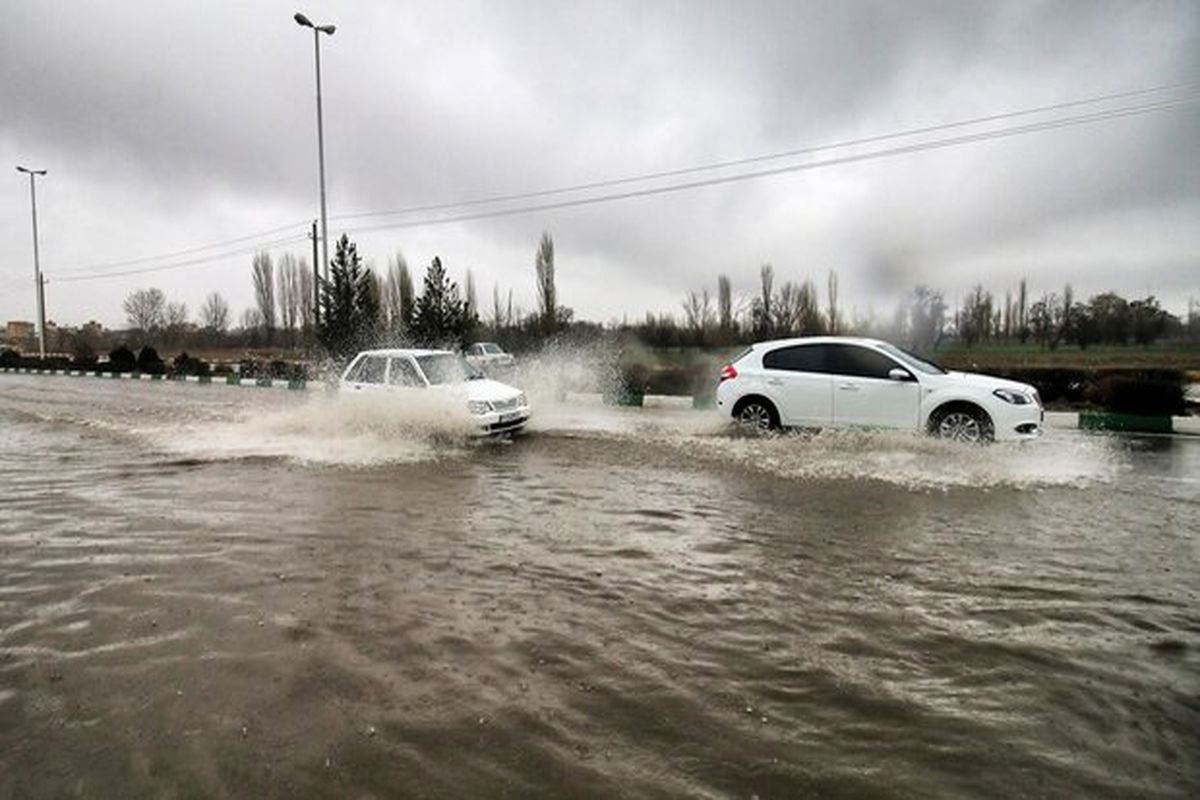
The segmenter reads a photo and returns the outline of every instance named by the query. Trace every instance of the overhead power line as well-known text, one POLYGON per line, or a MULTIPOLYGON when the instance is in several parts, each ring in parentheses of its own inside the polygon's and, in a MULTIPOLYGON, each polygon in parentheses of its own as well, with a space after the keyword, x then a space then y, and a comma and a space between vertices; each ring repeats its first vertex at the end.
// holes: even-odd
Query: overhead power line
POLYGON ((159 262, 183 256, 190 255, 231 245, 262 238, 300 227, 309 225, 308 221, 301 221, 222 241, 193 247, 183 250, 117 261, 70 268, 62 270, 58 274, 66 274, 110 269, 144 263, 159 262))
POLYGON ((299 235, 257 244, 243 248, 164 265, 85 275, 75 275, 53 279, 52 283, 66 283, 99 280, 168 271, 213 262, 226 260, 230 258, 273 248, 306 240, 308 235, 299 235))
POLYGON ((813 145, 772 153, 722 161, 663 171, 645 173, 565 186, 518 193, 493 195, 474 199, 411 207, 387 211, 372 211, 332 216, 333 220, 345 220, 424 213, 545 197, 719 170, 844 148, 887 141, 1073 108, 1200 86, 1200 80, 1183 83, 1162 85, 988 115, 965 120, 937 124, 884 134, 818 145, 813 145))
MULTIPOLYGON (((459 214, 398 221, 347 228, 350 233, 417 227, 493 218, 588 205, 687 190, 906 154, 1177 108, 1197 102, 1194 96, 1095 112, 904 145, 886 149, 697 180, 565 200, 459 214)), ((676 169, 527 192, 493 196, 391 211, 367 212, 331 217, 336 220, 362 219, 455 210, 595 190, 731 168, 985 124, 994 122, 1199 86, 1199 80, 1092 97, 838 142, 676 169)), ((65 283, 159 272, 223 260, 238 255, 306 240, 306 234, 254 244, 243 248, 147 268, 110 271, 114 268, 164 261, 245 242, 249 242, 309 224, 302 221, 227 240, 168 253, 57 271, 56 282, 65 283)))
POLYGON ((1108 110, 1101 112, 922 142, 880 150, 731 175, 562 201, 433 218, 394 222, 345 229, 348 234, 403 228, 420 227, 502 217, 583 206, 682 191, 828 167, 857 162, 873 160, 1079 125, 1182 107, 1196 103, 1199 98, 1195 98, 1108 110))

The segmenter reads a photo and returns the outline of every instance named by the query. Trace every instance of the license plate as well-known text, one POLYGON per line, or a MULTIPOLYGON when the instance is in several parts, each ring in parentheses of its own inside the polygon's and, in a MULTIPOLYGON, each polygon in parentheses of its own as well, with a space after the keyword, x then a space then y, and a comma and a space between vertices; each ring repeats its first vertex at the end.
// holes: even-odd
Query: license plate
POLYGON ((500 413, 499 420, 501 424, 514 421, 522 418, 522 414, 519 412, 500 413))

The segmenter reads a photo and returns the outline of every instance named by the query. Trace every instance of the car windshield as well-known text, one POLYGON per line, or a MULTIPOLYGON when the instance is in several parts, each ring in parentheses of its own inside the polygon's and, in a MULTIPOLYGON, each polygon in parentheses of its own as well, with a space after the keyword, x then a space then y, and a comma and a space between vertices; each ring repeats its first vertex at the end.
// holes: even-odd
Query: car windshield
POLYGON ((946 374, 946 370, 934 363, 888 343, 879 343, 879 349, 898 359, 903 363, 921 372, 934 375, 941 374, 946 374))
POLYGON ((502 354, 503 352, 499 346, 495 344, 486 343, 482 345, 482 349, 485 354, 502 354))
POLYGON ((430 384, 435 385, 457 383, 482 377, 481 373, 459 356, 448 353, 422 355, 415 358, 430 384))

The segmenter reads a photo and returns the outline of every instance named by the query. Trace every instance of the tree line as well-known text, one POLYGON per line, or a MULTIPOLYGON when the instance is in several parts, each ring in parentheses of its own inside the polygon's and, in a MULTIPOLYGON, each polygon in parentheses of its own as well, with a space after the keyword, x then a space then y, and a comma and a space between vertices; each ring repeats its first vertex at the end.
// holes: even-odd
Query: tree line
POLYGON ((130 341, 137 346, 153 343, 168 347, 215 347, 224 346, 292 348, 318 346, 338 357, 369 346, 406 345, 457 347, 483 334, 504 340, 510 347, 523 348, 553 337, 571 325, 573 310, 557 304, 554 243, 549 233, 543 233, 533 259, 538 308, 529 314, 514 306, 512 289, 504 296, 498 284, 493 287, 490 317, 481 308, 472 271, 466 270, 464 287, 452 280, 440 258, 435 256, 425 271, 419 292, 404 254, 396 252, 381 275, 363 262, 355 245, 345 234, 338 240, 327 277, 314 275, 305 259, 285 254, 275 261, 267 251, 253 254, 250 273, 254 302, 235 323, 229 304, 219 292, 210 292, 193 323, 186 304, 169 300, 162 290, 154 287, 135 290, 123 299, 130 341))
POLYGON ((832 334, 872 336, 896 341, 926 353, 949 341, 969 347, 984 344, 1033 344, 1052 350, 1068 344, 1084 349, 1095 344, 1148 345, 1165 338, 1185 336, 1200 341, 1200 303, 1192 301, 1184 321, 1165 310, 1154 296, 1127 300, 1111 290, 1077 301, 1070 283, 1060 293, 1044 292, 1033 300, 1025 279, 1001 298, 977 284, 958 307, 951 309, 942 292, 920 284, 906 294, 889 319, 878 319, 872 314, 847 316, 840 303, 837 272, 827 272, 823 297, 812 279, 777 283, 774 268, 766 263, 759 270, 759 290, 752 298, 734 298, 729 275, 718 275, 715 296, 707 289, 687 292, 681 304, 682 315, 648 313, 642 322, 628 326, 644 344, 660 347, 701 346, 729 346, 767 339, 832 334))
POLYGON ((1164 310, 1155 296, 1127 299, 1110 290, 1079 301, 1068 283, 1061 291, 1031 295, 1026 279, 1000 297, 979 284, 952 309, 942 292, 925 285, 914 286, 887 318, 845 312, 836 271, 828 271, 820 289, 812 278, 779 280, 771 264, 758 268, 758 290, 749 296, 735 297, 729 274, 718 274, 714 293, 707 287, 684 294, 679 314, 648 312, 640 322, 603 325, 575 320, 572 309, 558 303, 554 239, 544 232, 533 256, 537 308, 527 313, 513 304, 513 292, 494 284, 489 309, 481 307, 472 270, 468 269, 461 289, 437 256, 426 266, 419 290, 403 253, 394 253, 382 275, 363 263, 356 246, 345 234, 338 240, 327 278, 313 275, 305 259, 283 254, 276 262, 267 251, 253 255, 250 272, 254 301, 235 324, 229 305, 218 291, 208 294, 194 324, 184 303, 170 301, 159 288, 138 289, 125 297, 124 306, 134 344, 156 343, 166 347, 230 346, 322 349, 339 357, 366 347, 396 345, 454 347, 485 337, 513 350, 534 349, 557 337, 588 338, 616 330, 654 347, 725 347, 766 339, 825 334, 876 335, 928 353, 949 340, 965 346, 1019 343, 1043 347, 1148 344, 1173 335, 1200 339, 1200 305, 1192 303, 1185 321, 1164 310))

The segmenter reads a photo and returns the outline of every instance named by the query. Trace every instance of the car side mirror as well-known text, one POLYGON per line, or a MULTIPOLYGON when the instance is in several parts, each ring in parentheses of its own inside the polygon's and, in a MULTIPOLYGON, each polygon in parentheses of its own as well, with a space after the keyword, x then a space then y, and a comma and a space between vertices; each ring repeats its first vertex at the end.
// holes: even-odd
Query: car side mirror
POLYGON ((906 370, 896 366, 889 371, 888 376, 892 381, 913 381, 914 379, 912 375, 906 370))

